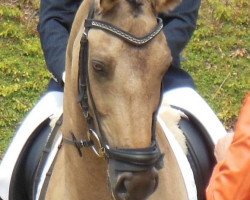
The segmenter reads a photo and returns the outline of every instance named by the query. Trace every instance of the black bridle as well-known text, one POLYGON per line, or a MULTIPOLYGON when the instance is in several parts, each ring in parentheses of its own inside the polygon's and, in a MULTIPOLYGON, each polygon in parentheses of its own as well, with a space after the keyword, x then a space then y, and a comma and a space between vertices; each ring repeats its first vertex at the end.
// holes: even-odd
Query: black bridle
POLYGON ((91 91, 90 87, 88 71, 88 52, 89 48, 88 39, 88 33, 91 28, 100 29, 124 40, 134 46, 141 46, 146 44, 152 40, 163 28, 163 24, 161 19, 157 18, 158 24, 152 32, 144 37, 140 38, 134 36, 106 22, 93 19, 94 15, 94 8, 92 8, 89 13, 84 25, 85 30, 82 36, 79 57, 79 73, 78 77, 79 83, 79 102, 82 108, 84 116, 87 122, 88 129, 87 134, 87 140, 77 140, 72 132, 72 140, 67 138, 63 138, 64 142, 74 144, 81 156, 82 156, 81 147, 91 147, 97 156, 115 160, 118 164, 121 171, 125 171, 129 169, 129 171, 140 171, 155 167, 158 169, 162 168, 163 155, 158 146, 156 140, 156 117, 157 111, 153 114, 152 127, 152 132, 151 145, 146 148, 134 149, 116 148, 112 148, 111 149, 99 123, 99 119, 91 91), (93 117, 89 113, 89 102, 91 103, 93 112, 93 117), (126 169, 122 169, 125 167, 126 165, 126 169))

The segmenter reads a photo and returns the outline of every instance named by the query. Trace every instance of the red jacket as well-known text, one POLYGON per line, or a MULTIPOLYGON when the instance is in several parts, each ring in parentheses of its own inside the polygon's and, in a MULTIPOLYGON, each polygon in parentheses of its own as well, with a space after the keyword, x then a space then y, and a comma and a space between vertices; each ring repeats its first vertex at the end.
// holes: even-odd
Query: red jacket
POLYGON ((206 192, 207 200, 250 200, 250 93, 248 93, 246 97, 242 108, 240 114, 238 121, 236 125, 235 133, 232 144, 229 147, 224 160, 218 163, 215 167, 208 187, 206 192))

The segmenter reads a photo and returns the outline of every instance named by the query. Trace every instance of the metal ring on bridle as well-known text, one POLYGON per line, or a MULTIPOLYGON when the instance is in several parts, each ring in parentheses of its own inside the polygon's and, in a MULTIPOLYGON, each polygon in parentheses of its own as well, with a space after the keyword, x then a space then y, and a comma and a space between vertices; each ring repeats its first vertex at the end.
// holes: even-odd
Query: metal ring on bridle
POLYGON ((93 145, 91 147, 94 152, 97 156, 102 158, 105 157, 106 153, 105 154, 105 149, 101 144, 100 140, 97 134, 93 129, 89 129, 87 133, 87 138, 88 140, 93 142, 93 145))

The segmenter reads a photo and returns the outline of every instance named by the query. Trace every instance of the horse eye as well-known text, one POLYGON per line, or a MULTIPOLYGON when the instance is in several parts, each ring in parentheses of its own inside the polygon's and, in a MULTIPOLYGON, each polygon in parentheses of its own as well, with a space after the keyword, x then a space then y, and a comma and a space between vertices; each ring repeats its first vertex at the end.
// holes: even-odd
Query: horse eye
POLYGON ((99 72, 103 72, 104 70, 104 64, 98 61, 92 61, 92 66, 95 71, 99 72))

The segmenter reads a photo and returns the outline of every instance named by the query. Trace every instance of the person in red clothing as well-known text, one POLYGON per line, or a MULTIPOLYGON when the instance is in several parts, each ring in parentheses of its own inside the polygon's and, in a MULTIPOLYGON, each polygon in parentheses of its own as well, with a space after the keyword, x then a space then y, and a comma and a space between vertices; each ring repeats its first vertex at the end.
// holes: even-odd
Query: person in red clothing
POLYGON ((250 200, 250 91, 246 97, 243 105, 241 109, 238 121, 236 125, 235 131, 235 135, 232 134, 221 140, 217 145, 215 151, 215 155, 218 162, 214 169, 208 186, 206 192, 207 200, 250 200), (224 147, 228 147, 227 151, 224 147))

